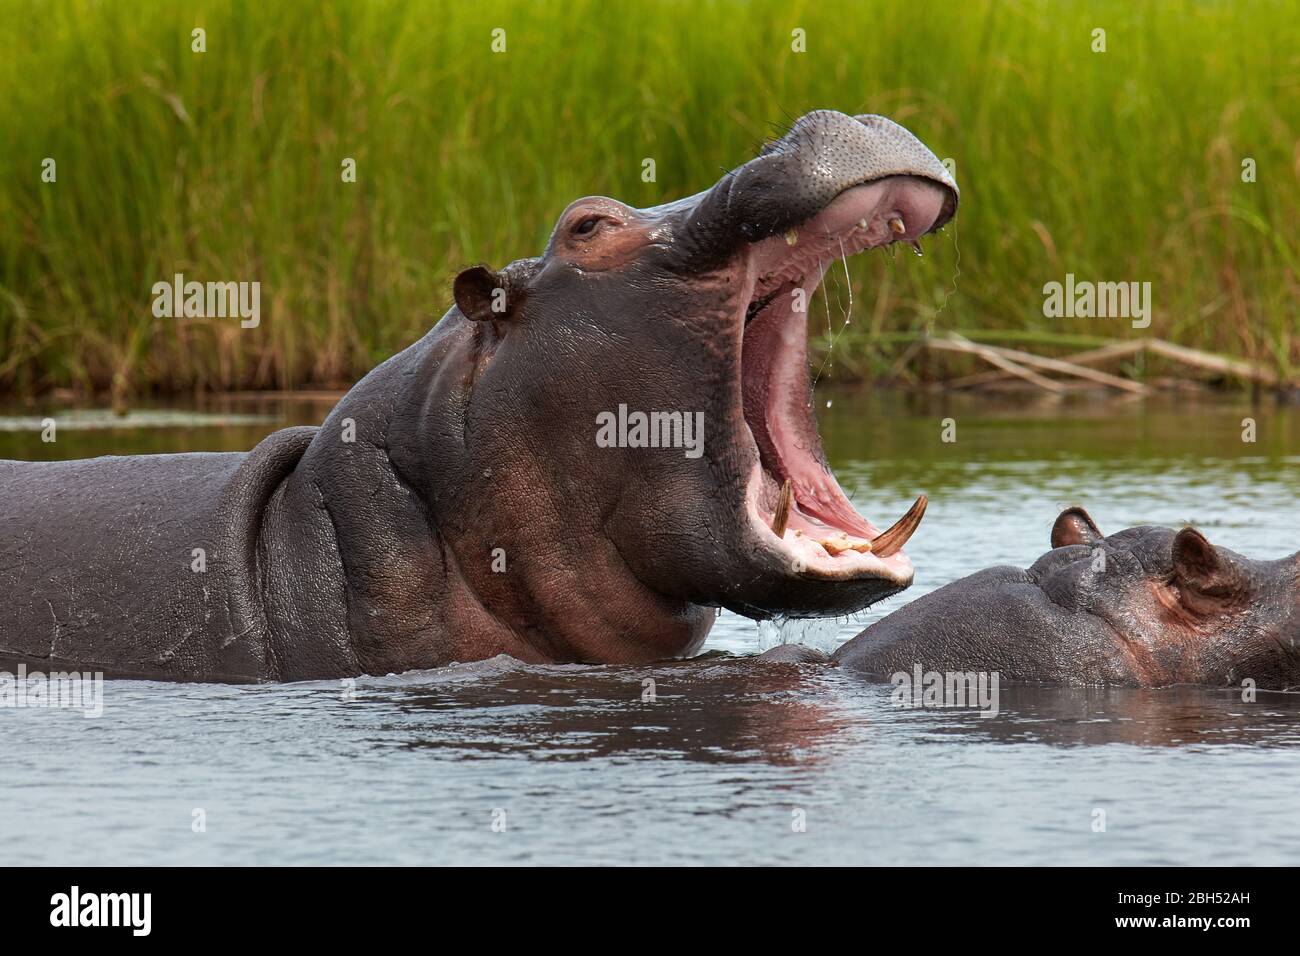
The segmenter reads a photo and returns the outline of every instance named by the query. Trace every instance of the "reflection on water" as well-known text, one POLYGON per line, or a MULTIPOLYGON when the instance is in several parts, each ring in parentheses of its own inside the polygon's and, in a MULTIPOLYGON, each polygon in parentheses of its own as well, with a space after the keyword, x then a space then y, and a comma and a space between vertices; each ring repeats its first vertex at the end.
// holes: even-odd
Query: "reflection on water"
MULTIPOLYGON (((818 693, 809 693, 808 676, 791 666, 733 658, 706 659, 641 668, 587 667, 527 667, 506 659, 459 668, 454 684, 425 673, 406 677, 414 683, 398 704, 417 725, 430 720, 427 732, 412 734, 405 746, 470 755, 518 755, 535 760, 573 760, 646 757, 743 764, 758 760, 783 765, 818 759, 818 746, 844 726, 818 693), (477 713, 459 735, 446 735, 444 717, 454 722, 467 706, 477 713), (483 669, 498 672, 484 680, 483 669)), ((374 688, 383 696, 389 686, 383 682, 374 688)))
MULTIPOLYGON (((1001 687, 1000 712, 897 709, 884 686, 832 669, 744 660, 759 648, 759 629, 743 618, 724 613, 703 660, 638 667, 529 667, 506 659, 391 677, 254 688, 117 682, 107 686, 103 718, 46 710, 0 710, 0 824, 7 835, 50 834, 32 860, 67 862, 435 862, 1292 863, 1300 849, 1300 695, 1262 694, 1252 703, 1224 690, 1001 687), (193 833, 194 810, 205 811, 206 832, 193 833), (1105 810, 1106 832, 1094 832, 1096 810, 1105 810)), ((1045 549, 1051 520, 1066 503, 1084 503, 1107 531, 1142 522, 1196 521, 1214 541, 1258 558, 1296 551, 1300 415, 1268 406, 1135 404, 1019 407, 839 393, 822 416, 830 457, 859 506, 878 523, 892 521, 921 490, 932 498, 926 521, 908 548, 919 571, 914 590, 849 621, 819 623, 805 632, 833 644, 915 595, 990 563, 1026 564, 1045 549), (955 445, 938 441, 944 417, 958 421, 955 445), (1257 418, 1258 442, 1239 440, 1244 416, 1257 418)), ((0 431, 0 457, 73 457, 86 454, 249 447, 269 426, 229 421, 126 433, 64 430, 52 447, 30 433, 0 431)), ((320 421, 329 404, 246 405, 223 413, 275 415, 283 423, 320 421)))
POLYGON ((1260 693, 1255 701, 1244 703, 1240 692, 1194 687, 1177 687, 1152 690, 1125 688, 1065 688, 1025 685, 1001 685, 999 715, 989 719, 972 712, 953 715, 933 732, 982 736, 992 741, 1062 745, 1132 744, 1147 747, 1175 747, 1223 744, 1245 744, 1268 747, 1293 747, 1300 743, 1300 693, 1260 693))

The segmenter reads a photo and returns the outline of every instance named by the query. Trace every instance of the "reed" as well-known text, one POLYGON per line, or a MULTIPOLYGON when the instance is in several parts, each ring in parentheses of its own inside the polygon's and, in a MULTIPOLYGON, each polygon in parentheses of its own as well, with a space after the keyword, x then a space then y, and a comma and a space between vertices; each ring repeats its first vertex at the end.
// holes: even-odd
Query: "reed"
POLYGON ((835 341, 826 375, 869 376, 890 363, 889 335, 925 329, 1000 330, 1049 337, 1116 338, 1142 334, 1266 363, 1291 377, 1300 360, 1300 10, 1295 2, 882 2, 667 0, 661 2, 372 0, 343 2, 0 0, 0 391, 29 395, 55 386, 127 394, 347 382, 427 330, 446 309, 452 275, 467 262, 499 263, 538 252, 558 214, 573 197, 597 192, 645 206, 701 189, 804 111, 819 107, 892 115, 956 165, 964 202, 954 227, 927 242, 925 259, 877 252, 852 262, 853 315, 841 271, 814 305, 815 347, 835 341), (179 272, 192 279, 261 282, 262 324, 242 330, 237 320, 180 321, 153 317, 150 286, 179 272), (1121 319, 1047 319, 1041 286, 1068 273, 1090 280, 1152 282, 1152 327, 1138 331, 1121 319), (791 52, 792 29, 806 30, 807 53, 791 52), (506 53, 490 51, 493 28, 506 30, 506 53), (343 159, 356 159, 357 183, 342 183, 343 159), (56 159, 57 182, 40 181, 44 158, 56 159), (191 52, 193 28, 206 30, 206 53, 191 52), (1091 51, 1093 29, 1106 30, 1106 53, 1091 51), (655 159, 656 181, 642 182, 642 159, 655 159), (1255 161, 1256 182, 1242 182, 1243 160, 1255 161))

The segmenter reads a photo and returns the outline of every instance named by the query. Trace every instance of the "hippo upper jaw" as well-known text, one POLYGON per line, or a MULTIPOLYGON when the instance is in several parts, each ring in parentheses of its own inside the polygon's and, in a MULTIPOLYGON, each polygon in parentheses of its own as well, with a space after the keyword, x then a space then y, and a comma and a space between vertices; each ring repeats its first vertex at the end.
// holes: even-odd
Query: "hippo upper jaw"
POLYGON ((885 117, 867 114, 854 116, 828 110, 816 110, 799 119, 783 137, 766 145, 757 157, 734 170, 705 192, 646 212, 663 215, 684 211, 689 218, 680 240, 699 266, 729 262, 746 247, 813 221, 851 188, 899 177, 926 180, 939 188, 944 196, 936 216, 914 236, 941 229, 956 213, 960 194, 954 178, 943 163, 908 130, 885 117))

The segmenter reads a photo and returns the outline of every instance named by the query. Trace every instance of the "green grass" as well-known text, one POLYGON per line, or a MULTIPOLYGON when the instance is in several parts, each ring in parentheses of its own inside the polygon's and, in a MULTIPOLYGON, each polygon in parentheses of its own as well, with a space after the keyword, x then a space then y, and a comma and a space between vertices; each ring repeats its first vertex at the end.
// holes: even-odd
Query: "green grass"
MULTIPOLYGON (((644 206, 704 188, 803 111, 819 107, 890 114, 956 164, 964 200, 954 228, 928 242, 926 259, 877 253, 853 262, 855 310, 829 374, 870 374, 890 364, 897 333, 929 326, 1106 338, 1151 333, 1188 345, 1255 359, 1292 375, 1300 357, 1300 6, 1281 2, 712 2, 408 2, 96 2, 0 1, 0 391, 28 394, 58 386, 123 393, 346 382, 421 334, 446 310, 454 271, 475 260, 496 264, 538 252, 559 212, 575 197, 596 192, 644 206), (152 317, 150 286, 180 270, 190 279, 261 281, 262 327, 241 331, 237 320, 186 322, 152 317), (1043 318, 1041 287, 1071 271, 1079 278, 1153 282, 1153 327, 1138 333, 1123 320, 1043 318), (58 183, 40 182, 42 158, 56 158, 58 183), (356 158, 359 182, 340 182, 343 157, 356 158), (190 30, 207 29, 207 53, 190 52, 190 30), (808 53, 791 53, 790 30, 806 29, 808 53), (492 28, 507 30, 507 53, 490 52, 492 28), (656 159, 657 183, 641 182, 642 158, 656 159), (1241 182, 1242 158, 1257 161, 1258 182, 1241 182), (1095 27, 1107 30, 1107 53, 1090 51, 1095 27)), ((842 280, 827 289, 832 328, 841 325, 842 280)))

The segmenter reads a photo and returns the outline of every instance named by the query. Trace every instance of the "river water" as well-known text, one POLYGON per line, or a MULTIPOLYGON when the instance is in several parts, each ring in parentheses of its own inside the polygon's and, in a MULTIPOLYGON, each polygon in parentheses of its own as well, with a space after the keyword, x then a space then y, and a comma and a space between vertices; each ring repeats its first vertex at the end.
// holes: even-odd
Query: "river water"
MULTIPOLYGON (((887 684, 868 683, 835 670, 747 661, 764 643, 796 638, 830 648, 909 599, 979 568, 998 563, 1027 565, 1046 549, 1050 524, 1062 506, 1083 503, 1107 532, 1142 523, 1195 523, 1216 543, 1261 559, 1300 549, 1300 410, 1226 400, 960 399, 817 389, 823 435, 837 473, 861 510, 883 527, 924 490, 932 501, 925 521, 908 549, 919 571, 912 590, 854 618, 773 629, 724 613, 699 660, 640 667, 526 666, 507 659, 381 678, 257 687, 120 682, 106 684, 103 715, 37 708, 0 710, 0 831, 23 863, 531 863, 1206 864, 1295 863, 1300 848, 1300 694, 1260 694, 1253 703, 1224 690, 1000 687, 999 713, 895 707, 887 684), (1246 418, 1254 420, 1255 442, 1242 441, 1246 418), (957 441, 941 441, 947 418, 957 441)), ((243 401, 201 413, 147 409, 126 420, 59 415, 58 442, 40 441, 40 409, 0 417, 0 458, 44 458, 167 451, 244 449, 282 423, 320 421, 328 404, 243 401)))

